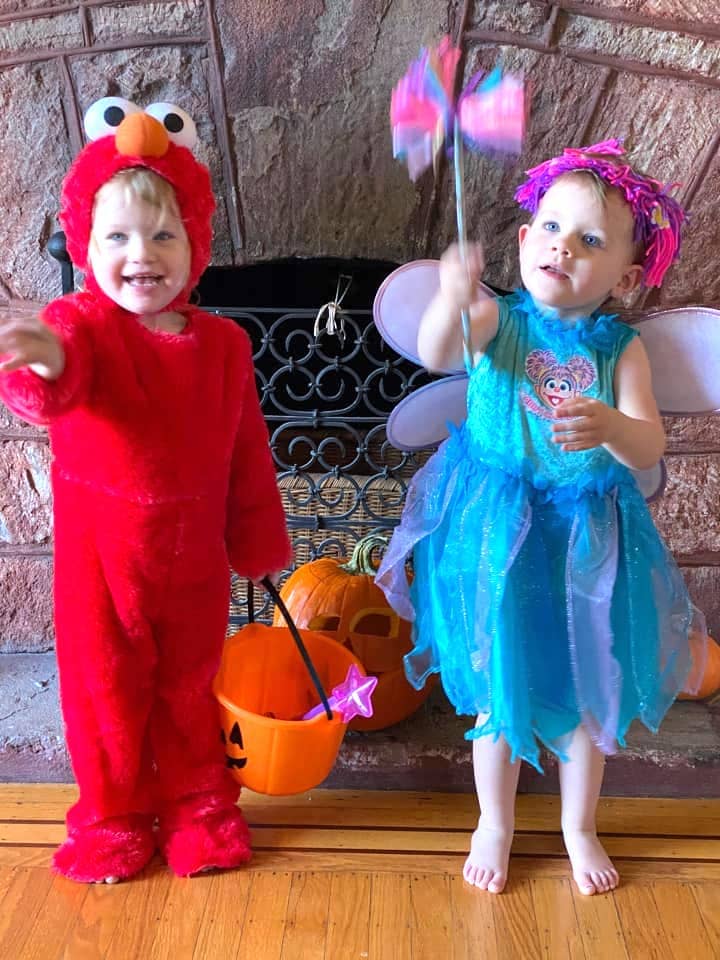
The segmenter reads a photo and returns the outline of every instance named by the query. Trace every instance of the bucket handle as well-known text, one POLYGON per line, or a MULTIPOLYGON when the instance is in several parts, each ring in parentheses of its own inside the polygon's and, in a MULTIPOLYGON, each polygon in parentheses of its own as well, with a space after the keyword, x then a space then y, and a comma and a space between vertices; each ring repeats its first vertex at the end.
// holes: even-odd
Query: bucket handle
MULTIPOLYGON (((294 640, 329 720, 334 718, 325 692, 312 660, 299 632, 275 584, 266 576, 261 581, 262 585, 272 598, 280 611, 294 640)), ((248 623, 254 622, 254 583, 248 579, 247 587, 248 623)))

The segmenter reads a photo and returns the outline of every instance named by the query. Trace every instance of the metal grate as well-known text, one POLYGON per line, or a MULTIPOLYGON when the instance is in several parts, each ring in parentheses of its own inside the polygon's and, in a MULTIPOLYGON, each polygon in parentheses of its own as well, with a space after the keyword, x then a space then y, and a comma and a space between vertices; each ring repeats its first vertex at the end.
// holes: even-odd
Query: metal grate
MULTIPOLYGON (((432 379, 427 372, 398 356, 380 338, 369 309, 344 312, 344 339, 326 333, 316 340, 312 332, 318 310, 271 308, 204 308, 234 318, 251 336, 259 395, 268 428, 295 553, 295 566, 322 555, 347 556, 358 539, 373 529, 394 527, 400 517, 408 480, 426 455, 400 453, 387 442, 385 427, 388 415, 400 399, 432 379)), ((230 627, 235 629, 246 620, 244 584, 234 579, 230 627)), ((264 619, 266 608, 258 612, 258 619, 264 619)))

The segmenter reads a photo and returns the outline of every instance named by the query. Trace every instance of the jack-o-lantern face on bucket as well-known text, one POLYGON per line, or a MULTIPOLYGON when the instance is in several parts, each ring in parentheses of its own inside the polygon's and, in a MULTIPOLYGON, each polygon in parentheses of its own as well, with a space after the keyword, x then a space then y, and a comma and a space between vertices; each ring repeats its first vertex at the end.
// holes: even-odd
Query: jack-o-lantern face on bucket
POLYGON ((231 754, 228 744, 236 746, 240 753, 244 753, 244 746, 241 731, 238 723, 234 721, 228 735, 223 728, 221 731, 221 738, 226 750, 226 764, 229 769, 242 769, 247 763, 247 757, 231 754))
MULTIPOLYGON (((328 557, 323 557, 300 566, 283 585, 281 595, 291 615, 298 626, 330 634, 359 658, 367 673, 378 676, 379 682, 373 697, 374 713, 372 718, 355 718, 350 725, 351 729, 380 729, 405 718, 425 700, 432 686, 429 682, 422 691, 415 691, 405 680, 402 659, 412 646, 410 623, 400 618, 388 604, 382 591, 374 582, 376 570, 371 561, 372 551, 387 546, 387 538, 370 533, 358 542, 349 561, 328 557), (383 677, 392 673, 395 677, 391 692, 383 677), (393 699, 392 703, 384 703, 384 688, 393 699)), ((280 613, 276 611, 274 623, 281 624, 280 613)))

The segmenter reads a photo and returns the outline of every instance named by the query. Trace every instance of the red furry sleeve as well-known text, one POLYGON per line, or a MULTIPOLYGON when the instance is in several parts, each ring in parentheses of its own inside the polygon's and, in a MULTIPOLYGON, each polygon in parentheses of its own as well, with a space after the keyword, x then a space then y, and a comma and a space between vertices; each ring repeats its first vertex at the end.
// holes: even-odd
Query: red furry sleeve
POLYGON ((65 367, 60 377, 53 381, 46 381, 27 368, 0 375, 0 399, 19 417, 35 424, 46 424, 70 410, 84 399, 88 393, 91 370, 91 351, 82 327, 77 321, 80 313, 74 297, 65 297, 52 302, 43 310, 40 316, 43 321, 53 328, 60 338, 65 352, 65 367))
POLYGON ((256 580, 267 574, 280 570, 287 566, 292 556, 292 550, 287 531, 285 516, 277 484, 276 473, 268 441, 268 433, 257 394, 249 340, 243 335, 244 368, 242 372, 244 383, 241 420, 234 447, 227 505, 226 542, 231 567, 241 576, 256 580))

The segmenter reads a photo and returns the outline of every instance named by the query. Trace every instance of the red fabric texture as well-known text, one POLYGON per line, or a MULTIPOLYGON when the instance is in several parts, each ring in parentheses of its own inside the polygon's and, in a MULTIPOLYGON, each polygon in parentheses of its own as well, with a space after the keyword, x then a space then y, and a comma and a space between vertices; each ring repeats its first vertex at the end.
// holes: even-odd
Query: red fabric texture
MULTIPOLYGON (((210 859, 222 867, 244 862, 249 856, 249 840, 238 831, 234 810, 239 788, 226 769, 216 703, 210 688, 219 664, 227 619, 229 588, 228 562, 240 575, 253 578, 284 567, 292 555, 266 429, 257 396, 249 337, 230 320, 187 307, 185 328, 180 335, 149 331, 137 318, 84 292, 53 301, 43 315, 63 340, 68 365, 59 380, 46 382, 27 369, 0 376, 0 396, 17 414, 34 423, 48 423, 53 454, 56 633, 61 695, 68 744, 81 796, 67 816, 71 845, 60 850, 55 868, 76 879, 88 879, 89 861, 104 869, 102 837, 114 833, 104 822, 133 815, 157 816, 178 871, 191 874, 200 861, 210 859), (231 835, 235 838, 222 856, 211 848, 231 835), (219 827, 198 827, 203 809, 219 827), (187 856, 178 854, 186 828, 187 856)), ((128 864, 122 868, 116 843, 108 852, 114 875, 131 874, 147 852, 144 838, 128 846, 128 864)))

